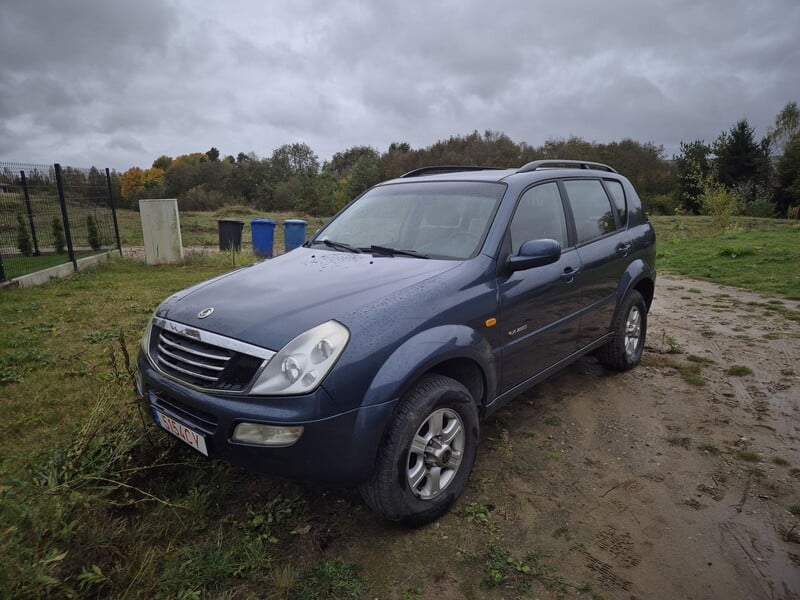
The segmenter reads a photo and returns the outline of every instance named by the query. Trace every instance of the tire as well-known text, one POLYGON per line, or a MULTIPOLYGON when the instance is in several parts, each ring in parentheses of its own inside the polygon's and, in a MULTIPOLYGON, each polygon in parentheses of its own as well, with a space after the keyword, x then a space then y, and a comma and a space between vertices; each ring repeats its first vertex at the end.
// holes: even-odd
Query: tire
POLYGON ((601 364, 610 369, 620 371, 628 370, 636 366, 640 361, 644 349, 647 326, 647 307, 643 297, 637 290, 631 290, 623 300, 615 316, 612 325, 612 339, 597 351, 597 357, 601 364))
POLYGON ((479 429, 477 406, 467 389, 456 380, 441 375, 429 374, 422 377, 412 390, 405 395, 381 442, 372 476, 358 488, 364 500, 369 507, 386 519, 412 525, 421 525, 435 520, 446 513, 463 491, 474 464, 478 445, 479 429))

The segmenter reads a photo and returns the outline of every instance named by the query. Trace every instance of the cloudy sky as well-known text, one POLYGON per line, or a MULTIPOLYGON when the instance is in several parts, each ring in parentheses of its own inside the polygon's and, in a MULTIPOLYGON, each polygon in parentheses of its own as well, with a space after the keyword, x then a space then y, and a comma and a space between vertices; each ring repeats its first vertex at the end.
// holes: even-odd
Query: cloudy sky
POLYGON ((217 147, 223 155, 249 151, 265 157, 283 143, 306 142, 325 161, 335 152, 356 145, 370 145, 383 152, 393 140, 423 147, 448 136, 492 129, 533 145, 572 134, 601 143, 629 137, 662 145, 670 156, 682 140, 712 139, 745 116, 761 137, 787 101, 800 101, 800 9, 799 0, 614 0, 607 2, 512 0, 343 1, 203 0, 0 0, 0 160, 117 168, 148 167, 159 154, 177 155, 217 147))

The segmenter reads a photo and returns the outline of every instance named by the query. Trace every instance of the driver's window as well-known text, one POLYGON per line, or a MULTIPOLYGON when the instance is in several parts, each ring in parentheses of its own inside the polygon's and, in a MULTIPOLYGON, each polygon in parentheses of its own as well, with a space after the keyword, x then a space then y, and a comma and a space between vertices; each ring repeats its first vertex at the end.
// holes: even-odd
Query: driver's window
POLYGON ((521 198, 510 226, 510 231, 513 254, 517 254, 521 245, 526 241, 546 238, 555 240, 561 244, 562 248, 567 247, 567 232, 565 216, 557 184, 551 182, 536 186, 528 190, 521 198))

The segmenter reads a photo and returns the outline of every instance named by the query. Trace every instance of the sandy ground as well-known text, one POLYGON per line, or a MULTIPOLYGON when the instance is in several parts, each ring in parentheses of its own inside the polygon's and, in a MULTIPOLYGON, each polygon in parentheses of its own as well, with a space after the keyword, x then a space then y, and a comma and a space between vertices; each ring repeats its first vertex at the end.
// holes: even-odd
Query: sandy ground
MULTIPOLYGON (((540 427, 542 416, 525 409, 525 396, 499 417, 507 422, 509 445, 524 455, 526 419, 533 419, 557 465, 547 465, 547 478, 516 476, 506 479, 513 499, 507 514, 521 536, 547 541, 546 550, 562 574, 581 574, 606 596, 629 598, 800 598, 800 519, 788 510, 800 502, 800 324, 764 307, 768 299, 736 289, 662 276, 650 317, 647 350, 642 366, 621 376, 607 373, 592 360, 584 360, 528 395, 527 399, 564 423, 559 427, 540 427), (680 372, 688 366, 701 364, 690 360, 691 355, 714 361, 700 367, 697 385, 685 381, 680 372), (731 365, 747 366, 753 372, 739 377, 726 374, 731 365)), ((799 309, 796 301, 766 306, 799 309)), ((490 467, 482 460, 478 472, 490 467)))
POLYGON ((358 564, 376 585, 373 597, 420 598, 580 598, 800 599, 800 518, 789 509, 800 504, 800 322, 782 317, 780 309, 799 310, 798 302, 773 300, 741 290, 660 275, 650 318, 646 352, 641 366, 622 374, 606 372, 593 358, 585 358, 514 401, 483 425, 478 460, 467 491, 452 512, 435 524, 419 530, 399 531, 369 518, 352 498, 356 528, 349 525, 322 555, 340 555, 358 564), (533 567, 533 574, 508 573, 498 586, 486 585, 492 567, 491 548, 500 548, 513 558, 533 567), (735 376, 726 373, 733 364, 748 367, 753 373, 735 376), (488 507, 489 517, 484 524, 474 517, 475 507, 488 507), (681 373, 694 366, 695 383, 688 382, 681 373))

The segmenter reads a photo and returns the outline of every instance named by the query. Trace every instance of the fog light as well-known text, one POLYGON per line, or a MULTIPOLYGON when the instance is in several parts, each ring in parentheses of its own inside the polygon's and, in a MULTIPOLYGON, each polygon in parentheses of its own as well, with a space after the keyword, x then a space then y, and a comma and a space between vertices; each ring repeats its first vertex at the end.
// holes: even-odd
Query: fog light
POLYGON ((245 422, 237 425, 233 434, 233 441, 236 442, 269 446, 282 446, 294 444, 300 437, 304 428, 301 426, 294 426, 284 427, 245 422))
POLYGON ((136 371, 134 378, 136 392, 139 398, 144 398, 146 395, 146 389, 143 378, 141 372, 136 371))

